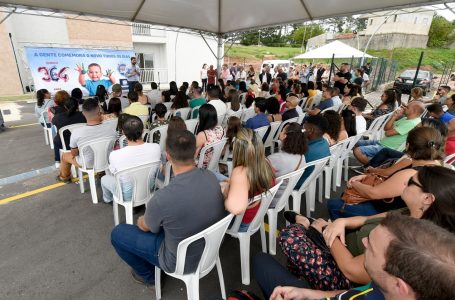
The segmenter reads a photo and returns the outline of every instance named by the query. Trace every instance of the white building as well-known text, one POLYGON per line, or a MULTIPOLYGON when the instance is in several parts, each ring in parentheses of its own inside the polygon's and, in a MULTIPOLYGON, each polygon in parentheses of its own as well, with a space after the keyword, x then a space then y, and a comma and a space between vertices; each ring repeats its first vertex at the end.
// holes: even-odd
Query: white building
MULTIPOLYGON (((79 19, 66 18, 64 14, 56 14, 52 17, 40 15, 37 11, 37 15, 21 14, 11 14, 0 26, 0 42, 2 46, 0 50, 0 65, 8 71, 0 72, 0 95, 17 95, 29 90, 33 87, 33 81, 27 61, 25 47, 34 47, 76 48, 91 49, 133 50, 138 58, 140 67, 144 68, 141 80, 144 84, 153 81, 159 82, 166 86, 171 81, 176 81, 179 86, 184 81, 200 80, 200 69, 204 63, 216 65, 216 59, 200 35, 196 33, 158 30, 149 25, 114 22, 104 19, 97 19, 103 22, 96 22, 79 19)), ((206 37, 207 42, 216 53, 216 40, 211 37, 206 37)), ((0 13, 0 20, 7 16, 4 13, 0 13)), ((145 88, 149 87, 148 83, 145 88)))

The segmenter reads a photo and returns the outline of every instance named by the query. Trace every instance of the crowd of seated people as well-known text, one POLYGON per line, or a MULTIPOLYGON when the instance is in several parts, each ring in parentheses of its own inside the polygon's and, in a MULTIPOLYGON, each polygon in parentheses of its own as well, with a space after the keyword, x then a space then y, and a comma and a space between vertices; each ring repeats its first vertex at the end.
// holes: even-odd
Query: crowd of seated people
MULTIPOLYGON (((229 80, 230 69, 224 68, 227 78, 213 79, 200 87, 197 81, 182 84, 180 89, 173 80, 167 91, 159 91, 155 82, 151 84, 152 92, 146 95, 140 82, 125 97, 115 84, 108 98, 101 90, 98 96, 82 100, 61 90, 52 100, 49 92, 43 89, 37 93, 36 113, 41 117, 43 111, 49 110, 48 119, 41 120, 43 126, 60 128, 72 124, 85 124, 64 135, 64 141, 55 135, 55 160, 61 162, 57 181, 71 182, 71 166, 80 167, 82 155, 88 165, 93 164, 93 151, 79 152, 80 146, 103 136, 115 140, 124 135, 124 144, 115 146, 109 157, 109 168, 101 179, 104 203, 112 202, 116 192, 115 173, 130 167, 152 162, 162 162, 156 177, 160 180, 167 175, 171 178, 167 185, 158 187, 155 181, 148 183, 153 194, 136 225, 120 224, 113 229, 111 239, 115 252, 131 267, 134 280, 149 285, 154 284, 154 266, 168 272, 175 271, 178 242, 203 230, 229 214, 243 215, 238 231, 245 232, 258 212, 261 201, 251 203, 251 199, 271 189, 277 183, 276 178, 304 168, 307 164, 331 155, 330 147, 365 132, 375 118, 391 113, 384 127, 385 137, 379 140, 359 140, 352 153, 361 164, 370 166, 364 174, 349 178, 343 197, 330 199, 325 206, 330 220, 309 218, 293 211, 284 212, 284 217, 291 225, 281 228, 278 240, 288 265, 282 265, 269 254, 256 255, 253 261, 254 275, 265 297, 272 299, 307 299, 330 297, 341 299, 365 295, 365 299, 394 296, 412 299, 445 299, 453 296, 454 257, 455 207, 454 196, 455 172, 443 165, 444 156, 454 152, 452 121, 455 117, 444 110, 439 102, 426 107, 432 119, 421 119, 425 106, 416 92, 414 100, 401 107, 395 90, 385 90, 378 106, 369 113, 364 113, 369 102, 362 96, 363 70, 356 70, 356 83, 349 75, 349 65, 343 64, 341 70, 334 76, 335 88, 308 80, 300 82, 297 68, 288 80, 282 70, 274 77, 262 73, 260 93, 252 66, 248 72, 237 69, 238 80, 229 80), (201 158, 200 149, 224 139, 228 140, 224 149, 232 166, 229 174, 220 166, 220 172, 206 170, 215 152, 209 149, 201 158), (289 121, 273 133, 276 143, 268 156, 263 141, 254 130, 272 123, 289 121), (438 270, 445 276, 438 278, 431 289, 411 274, 422 270, 438 270), (190 119, 198 120, 194 132, 188 132, 186 120, 175 112, 187 107, 193 110, 190 119), (149 137, 149 131, 168 124, 164 150, 157 143, 162 143, 160 131, 149 137), (302 110, 307 100, 322 95, 320 102, 302 110), (447 268, 436 269, 434 265, 443 260, 447 268), (72 151, 59 154, 63 143, 72 151), (165 174, 165 163, 171 164, 171 174, 165 174), (412 255, 420 258, 419 262, 407 258, 412 255), (441 252, 429 251, 432 244, 441 252), (417 233, 422 234, 420 239, 411 238, 417 233), (202 168, 196 168, 199 160, 203 161, 202 168), (246 110, 252 115, 245 119, 246 110), (367 181, 374 177, 375 183, 367 181)), ((205 244, 198 242, 188 252, 186 270, 190 272, 196 269, 205 244)), ((127 178, 120 178, 124 201, 132 201, 134 183, 127 178)), ((292 189, 298 190, 316 168, 308 167, 292 189)), ((270 204, 272 209, 288 185, 284 182, 270 204)), ((452 98, 446 98, 444 104, 450 106, 452 98)), ((418 276, 431 276, 422 272, 418 276)))

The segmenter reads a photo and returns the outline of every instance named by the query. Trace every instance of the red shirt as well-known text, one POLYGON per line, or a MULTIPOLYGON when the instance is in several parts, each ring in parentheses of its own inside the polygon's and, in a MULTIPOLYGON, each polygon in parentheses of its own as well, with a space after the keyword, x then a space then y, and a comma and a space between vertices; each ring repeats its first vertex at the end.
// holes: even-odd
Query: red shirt
MULTIPOLYGON (((453 137, 448 137, 446 141, 445 150, 445 154, 448 156, 454 153, 455 153, 455 136, 451 136, 453 137)), ((448 162, 450 163, 454 160, 450 161, 448 162)))
POLYGON ((210 84, 214 85, 215 83, 216 76, 217 74, 216 70, 210 70, 210 68, 207 72, 208 80, 208 84, 210 84))
MULTIPOLYGON (((243 217, 242 222, 244 224, 250 224, 259 210, 260 204, 258 204, 253 207, 249 208, 247 208, 243 217)), ((274 178, 272 181, 272 187, 275 186, 276 182, 274 178)), ((258 192, 253 195, 255 196, 261 194, 261 192, 258 192)))

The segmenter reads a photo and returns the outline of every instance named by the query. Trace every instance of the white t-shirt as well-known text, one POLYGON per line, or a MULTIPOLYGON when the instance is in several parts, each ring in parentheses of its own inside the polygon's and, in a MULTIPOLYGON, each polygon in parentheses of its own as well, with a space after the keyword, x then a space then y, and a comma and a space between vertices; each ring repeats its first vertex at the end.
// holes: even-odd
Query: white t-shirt
POLYGON ((115 151, 111 152, 109 156, 109 170, 113 173, 135 166, 141 165, 142 164, 156 161, 160 161, 161 155, 161 150, 159 145, 154 143, 145 143, 141 145, 132 146, 128 146, 115 151))
POLYGON ((358 134, 362 133, 366 131, 367 127, 366 119, 362 116, 356 116, 356 128, 357 134, 358 134))
MULTIPOLYGON (((70 140, 70 148, 79 148, 81 144, 94 140, 102 138, 110 138, 114 139, 117 137, 117 133, 112 125, 108 122, 97 125, 88 125, 81 127, 77 128, 72 132, 70 140)), ((83 153, 88 167, 91 167, 93 164, 94 155, 92 150, 88 146, 83 153)), ((75 158, 78 164, 82 164, 81 154, 75 158)))
POLYGON ((215 107, 216 111, 217 111, 217 115, 225 115, 227 111, 227 108, 226 104, 222 101, 218 99, 214 99, 216 100, 209 100, 208 104, 210 104, 215 107))
POLYGON ((304 114, 302 109, 299 105, 298 107, 297 105, 296 110, 299 116, 303 115, 304 114))
POLYGON ((157 103, 161 103, 161 92, 157 89, 153 90, 151 90, 148 94, 148 96, 150 100, 151 109, 155 108, 155 107, 157 103))
MULTIPOLYGON (((113 173, 124 170, 131 167, 138 166, 142 164, 151 162, 160 161, 161 154, 161 150, 159 145, 154 143, 145 143, 141 145, 132 146, 128 146, 115 151, 111 152, 109 158, 109 171, 113 173)), ((132 179, 127 176, 121 176, 120 180, 122 187, 124 199, 131 199, 131 196, 133 185, 132 179)))

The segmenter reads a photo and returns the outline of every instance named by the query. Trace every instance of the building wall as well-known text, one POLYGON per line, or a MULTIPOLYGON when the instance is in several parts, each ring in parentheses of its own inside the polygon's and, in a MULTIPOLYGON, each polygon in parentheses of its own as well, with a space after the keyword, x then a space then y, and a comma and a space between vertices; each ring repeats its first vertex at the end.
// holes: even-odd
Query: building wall
MULTIPOLYGON (((0 65, 3 71, 0 74, 0 96, 15 95, 22 93, 22 88, 20 84, 19 75, 15 62, 14 56, 9 37, 9 31, 7 27, 6 22, 0 24, 0 45, 2 45, 0 48, 0 65)), ((0 19, 4 18, 6 14, 0 13, 0 19)))
MULTIPOLYGON (((200 71, 204 63, 211 64, 216 68, 217 63, 216 59, 201 37, 198 35, 173 32, 167 32, 168 39, 168 43, 166 44, 167 56, 168 77, 169 81, 175 80, 179 86, 184 81, 191 83, 191 81, 195 80, 200 82, 200 71)), ((208 43, 216 55, 217 52, 217 42, 212 38, 206 37, 208 43)), ((222 52, 224 54, 224 48, 222 52)))
POLYGON ((79 20, 75 20, 67 19, 66 22, 69 40, 70 44, 89 45, 93 47, 100 46, 115 49, 124 48, 131 49, 133 45, 132 40, 132 32, 130 26, 112 24, 102 23, 97 23, 79 20))
MULTIPOLYGON (((388 34, 376 34, 371 41, 369 45, 368 49, 378 50, 382 49, 407 48, 426 48, 428 40, 428 36, 426 35, 407 34, 397 33, 392 33, 388 34)), ((367 43, 370 36, 359 36, 357 42, 357 38, 351 39, 341 39, 340 41, 352 47, 357 48, 359 44, 359 50, 363 50, 367 43)), ((327 43, 334 41, 332 40, 327 40, 327 43)))
POLYGON ((367 22, 367 26, 366 30, 362 32, 362 34, 369 35, 373 34, 379 26, 381 26, 376 34, 399 33, 404 33, 416 35, 428 35, 434 13, 432 12, 423 12, 419 13, 414 13, 394 15, 390 16, 387 20, 387 22, 381 25, 387 17, 375 17, 369 18, 367 22))

